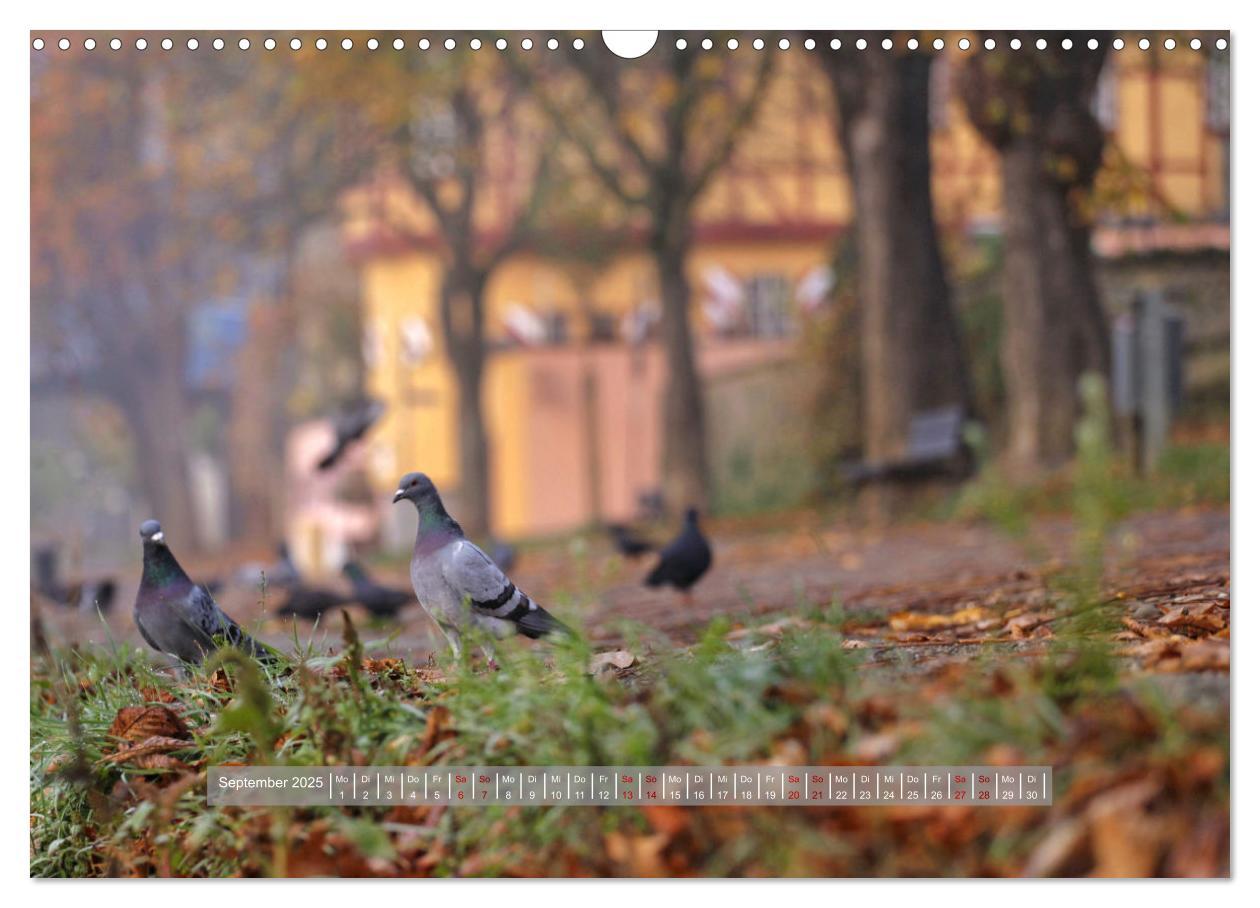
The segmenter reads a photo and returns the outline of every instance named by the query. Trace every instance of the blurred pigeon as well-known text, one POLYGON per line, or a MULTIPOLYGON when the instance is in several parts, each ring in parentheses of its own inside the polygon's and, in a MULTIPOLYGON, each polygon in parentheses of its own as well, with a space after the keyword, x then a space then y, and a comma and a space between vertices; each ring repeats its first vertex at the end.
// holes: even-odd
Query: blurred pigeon
POLYGON ((351 560, 343 565, 342 572, 351 582, 353 589, 353 599, 374 615, 380 617, 395 617, 400 609, 414 602, 415 598, 411 591, 389 587, 375 582, 368 574, 361 564, 351 560))
POLYGON ((699 526, 698 510, 690 507, 686 512, 683 528, 678 536, 660 551, 658 563, 645 580, 646 586, 655 587, 668 584, 683 592, 690 600, 690 589, 712 565, 712 551, 699 526))
POLYGON ((160 524, 155 520, 148 520, 139 527, 143 545, 142 575, 134 609, 134 620, 143 638, 154 649, 191 663, 200 663, 209 652, 223 645, 235 646, 254 656, 270 662, 279 657, 279 653, 252 638, 231 618, 221 610, 205 587, 193 583, 168 548, 160 524))
POLYGON ((367 399, 344 409, 333 417, 333 424, 336 435, 334 446, 318 463, 318 470, 325 471, 332 468, 341 458, 349 446, 360 440, 384 412, 384 404, 374 399, 367 399))
POLYGON ((432 481, 422 473, 408 473, 401 480, 392 501, 410 500, 415 505, 419 518, 416 540, 411 565, 411 578, 419 602, 440 627, 455 653, 460 654, 460 633, 469 626, 487 631, 496 638, 506 637, 514 632, 535 639, 558 632, 572 634, 570 630, 514 586, 498 566, 477 546, 466 538, 461 527, 447 512, 432 481))
POLYGON ((495 542, 492 547, 491 557, 495 564, 505 573, 511 571, 515 565, 516 559, 516 551, 515 547, 505 542, 495 542))
POLYGON ((234 576, 234 581, 243 586, 257 587, 264 579, 268 588, 286 588, 300 582, 300 574, 291 558, 287 543, 281 541, 276 548, 277 560, 270 565, 259 562, 251 562, 241 566, 234 576))
POLYGON ((321 617, 325 612, 348 604, 355 600, 336 591, 323 588, 307 586, 300 583, 291 587, 287 598, 277 611, 277 615, 298 617, 305 620, 314 621, 321 617))
POLYGON ((640 536, 631 528, 623 524, 611 524, 606 528, 617 550, 624 556, 631 559, 636 559, 652 551, 654 545, 640 536))
POLYGON ((105 612, 111 609, 117 590, 115 581, 109 578, 88 579, 78 584, 64 585, 59 579, 57 552, 51 545, 36 549, 35 558, 36 590, 46 598, 59 605, 87 611, 99 610, 105 612))

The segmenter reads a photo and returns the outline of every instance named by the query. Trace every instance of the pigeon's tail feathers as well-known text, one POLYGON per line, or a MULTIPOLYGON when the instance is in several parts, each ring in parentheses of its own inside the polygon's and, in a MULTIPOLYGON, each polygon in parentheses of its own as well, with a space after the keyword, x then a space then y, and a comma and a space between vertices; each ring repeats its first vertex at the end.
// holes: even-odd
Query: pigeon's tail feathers
POLYGON ((524 612, 515 621, 518 634, 534 639, 549 636, 558 636, 577 637, 573 630, 527 597, 523 597, 524 612))
POLYGON ((662 560, 646 577, 644 582, 647 587, 659 587, 669 581, 666 562, 662 560))

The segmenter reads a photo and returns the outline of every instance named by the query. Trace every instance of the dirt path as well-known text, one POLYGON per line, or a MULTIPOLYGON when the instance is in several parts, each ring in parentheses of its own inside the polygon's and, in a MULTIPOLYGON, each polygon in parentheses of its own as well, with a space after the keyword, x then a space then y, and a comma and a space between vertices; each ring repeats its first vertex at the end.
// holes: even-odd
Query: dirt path
MULTIPOLYGON (((716 615, 746 620, 840 602, 848 611, 949 613, 973 604, 1035 605, 1045 593, 1045 574, 1071 556, 1072 530, 1066 519, 1038 519, 1030 539, 1017 542, 991 528, 977 525, 925 524, 877 530, 802 522, 761 530, 714 530, 715 566, 696 588, 690 606, 671 591, 645 589, 639 581, 651 563, 627 564, 602 545, 558 547, 526 553, 512 575, 520 586, 581 624, 595 641, 613 641, 625 620, 642 624, 684 643, 716 615)), ((1167 603, 1207 585, 1223 592, 1229 604, 1229 511, 1197 509, 1144 514, 1123 522, 1111 539, 1107 559, 1108 583, 1117 587, 1146 587, 1159 590, 1159 601, 1167 603)), ((94 617, 47 607, 41 610, 51 636, 63 642, 102 642, 111 637, 141 644, 129 617, 135 577, 120 588, 119 603, 104 626, 94 617)), ((364 627, 364 638, 385 641, 389 652, 417 658, 436 645, 431 624, 419 608, 410 608, 399 623, 364 627)), ((249 626, 265 616, 254 594, 246 590, 227 590, 219 598, 225 608, 249 626)), ((266 617, 261 626, 264 639, 284 646, 293 634, 287 622, 266 617)), ((339 646, 339 620, 313 636, 322 645, 339 646)), ((408 581, 402 573, 380 579, 402 585, 408 581)), ((311 636, 310 625, 298 625, 301 639, 311 636)), ((275 600, 264 611, 274 614, 275 600)))

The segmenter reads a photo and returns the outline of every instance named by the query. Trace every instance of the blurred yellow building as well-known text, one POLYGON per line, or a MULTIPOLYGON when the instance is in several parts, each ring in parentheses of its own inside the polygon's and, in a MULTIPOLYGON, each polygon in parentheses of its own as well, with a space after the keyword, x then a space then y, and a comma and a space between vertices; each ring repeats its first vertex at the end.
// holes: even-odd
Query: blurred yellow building
MULTIPOLYGON (((507 537, 564 530, 597 519, 624 519, 657 483, 659 403, 663 374, 657 344, 633 339, 649 327, 656 296, 653 266, 639 243, 630 238, 595 271, 526 253, 509 258, 495 273, 487 291, 490 356, 484 393, 491 445, 494 531, 507 537)), ((851 202, 835 132, 829 88, 804 51, 784 54, 757 117, 730 162, 702 197, 689 273, 698 307, 694 317, 700 367, 707 380, 790 357, 803 312, 821 301, 837 241, 851 220, 851 202)), ((1229 65, 1207 51, 1141 51, 1131 48, 1112 55, 1098 90, 1097 113, 1112 138, 1098 192, 1102 205, 1097 241, 1100 253, 1114 255, 1146 248, 1228 246, 1229 65)), ((395 188, 377 186, 353 196, 346 240, 361 270, 368 391, 388 403, 388 413, 372 440, 371 478, 384 492, 406 470, 425 469, 443 489, 459 488, 455 381, 443 353, 438 308, 442 264, 422 208, 395 188), (400 214, 414 223, 407 242, 387 228, 400 214)), ((949 85, 956 59, 943 53, 930 80, 936 215, 945 231, 995 230, 1000 221, 1000 189, 996 163, 971 128, 949 85)), ((521 151, 503 142, 503 181, 511 182, 521 151)))

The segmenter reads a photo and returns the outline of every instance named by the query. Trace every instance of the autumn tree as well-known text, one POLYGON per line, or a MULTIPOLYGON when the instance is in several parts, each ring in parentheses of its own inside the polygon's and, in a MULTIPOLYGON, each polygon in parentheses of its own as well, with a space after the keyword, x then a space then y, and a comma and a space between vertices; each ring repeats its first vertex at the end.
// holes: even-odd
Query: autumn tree
POLYGON ((119 407, 134 438, 139 482, 149 505, 187 546, 197 544, 188 471, 189 454, 197 446, 191 434, 190 337, 193 317, 218 299, 245 297, 246 337, 236 359, 222 442, 238 529, 257 538, 277 530, 279 454, 283 439, 283 385, 279 363, 293 333, 292 250, 309 224, 335 213, 337 188, 354 179, 353 148, 322 107, 298 105, 290 63, 251 55, 166 54, 129 48, 115 55, 74 49, 35 61, 32 94, 32 392, 64 390, 104 397, 119 407))
POLYGON ((584 156, 588 169, 618 202, 642 214, 646 222, 647 245, 658 276, 667 374, 663 418, 664 496, 673 510, 708 501, 705 425, 702 389, 696 365, 690 320, 692 292, 686 269, 693 242, 695 214, 700 199, 727 162, 756 113, 770 78, 773 54, 749 51, 707 52, 695 40, 662 31, 651 51, 636 60, 624 60, 609 52, 594 35, 580 51, 562 43, 560 53, 540 61, 517 56, 517 71, 535 87, 534 93, 556 130, 584 156))
POLYGON ((549 142, 528 110, 528 99, 497 54, 464 48, 440 54, 395 54, 323 67, 306 89, 323 98, 352 99, 359 109, 354 122, 378 143, 375 178, 384 195, 406 195, 406 203, 380 205, 373 213, 387 232, 436 250, 443 266, 438 303, 441 337, 457 383, 461 521, 470 533, 485 533, 490 527, 490 452, 484 411, 483 382, 488 353, 486 334, 486 289, 496 269, 527 242, 542 209, 545 195, 556 188, 549 142))
MULTIPOLYGON (((816 56, 832 90, 838 141, 843 151, 853 202, 853 230, 856 241, 857 287, 860 337, 862 438, 865 459, 875 462, 893 461, 904 454, 911 418, 915 412, 952 405, 969 408, 970 394, 966 365, 940 246, 932 198, 929 108, 929 76, 934 54, 906 48, 901 40, 890 50, 857 50, 847 38, 848 46, 816 56)), ((879 36, 866 36, 874 46, 879 36)))
POLYGON ((169 59, 95 56, 76 49, 54 59, 37 62, 32 74, 31 125, 32 393, 65 392, 102 396, 117 406, 133 435, 139 482, 148 501, 173 537, 195 544, 195 524, 188 472, 190 406, 186 390, 187 337, 186 318, 208 276, 222 264, 222 251, 192 212, 205 201, 192 198, 178 172, 179 125, 168 118, 169 102, 184 86, 169 59))
POLYGON ((1036 35, 1020 34, 1024 50, 1009 50, 1011 35, 1002 33, 996 50, 973 54, 962 69, 961 90, 972 124, 1000 157, 1004 231, 1002 365, 1007 398, 1008 452, 1011 467, 1019 473, 1059 465, 1073 454, 1073 428, 1079 413, 1077 382, 1086 371, 1106 373, 1109 353, 1105 320, 1093 271, 1089 195, 1103 158, 1104 136, 1091 107, 1106 51, 1087 49, 1087 39, 1096 37, 1105 49, 1110 38, 1101 34, 1062 33, 1071 46, 1056 38, 1047 48, 1031 51, 1036 35))

